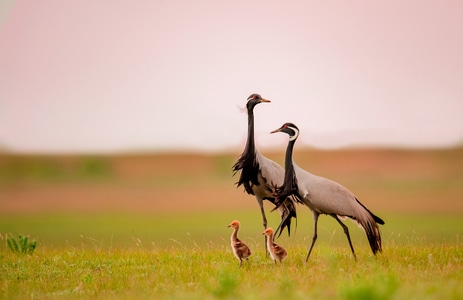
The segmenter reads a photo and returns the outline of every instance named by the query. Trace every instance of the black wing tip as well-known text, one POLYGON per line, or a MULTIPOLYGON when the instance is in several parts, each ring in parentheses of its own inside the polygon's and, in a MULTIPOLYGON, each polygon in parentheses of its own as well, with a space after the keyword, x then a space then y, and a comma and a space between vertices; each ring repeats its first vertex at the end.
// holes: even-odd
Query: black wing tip
POLYGON ((373 217, 376 223, 381 224, 379 225, 383 225, 385 224, 384 220, 383 220, 375 215, 373 215, 373 217))
POLYGON ((365 230, 370 246, 371 250, 375 256, 378 252, 382 253, 382 248, 381 233, 376 223, 371 222, 370 224, 366 224, 366 226, 363 226, 365 230))
POLYGON ((383 220, 379 217, 374 214, 364 205, 357 199, 359 198, 355 198, 358 203, 372 216, 375 222, 381 225, 384 225, 385 224, 384 220, 383 220))
POLYGON ((280 237, 283 232, 284 232, 285 228, 287 228, 287 232, 289 237, 291 236, 291 220, 290 218, 287 220, 283 220, 280 224, 276 231, 275 235, 278 239, 280 237))
POLYGON ((293 201, 289 198, 286 199, 277 205, 275 202, 275 208, 271 210, 273 211, 278 208, 283 204, 284 208, 284 211, 281 217, 282 220, 277 229, 275 235, 277 238, 280 237, 285 228, 287 228, 288 236, 291 236, 291 225, 292 219, 293 217, 296 221, 296 228, 297 226, 297 215, 296 208, 294 205, 293 201))

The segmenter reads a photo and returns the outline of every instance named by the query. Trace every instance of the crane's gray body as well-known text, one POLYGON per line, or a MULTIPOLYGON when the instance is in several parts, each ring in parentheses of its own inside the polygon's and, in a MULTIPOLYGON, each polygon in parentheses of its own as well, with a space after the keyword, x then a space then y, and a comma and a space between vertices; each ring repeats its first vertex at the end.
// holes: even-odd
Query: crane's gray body
POLYGON ((352 252, 355 258, 355 253, 351 241, 348 228, 340 219, 349 218, 355 221, 364 230, 369 242, 372 252, 375 254, 382 251, 381 242, 381 235, 377 223, 384 224, 383 220, 375 215, 362 204, 351 191, 335 181, 319 176, 313 174, 303 169, 296 164, 292 157, 293 147, 299 134, 299 130, 293 123, 285 123, 282 127, 271 132, 283 132, 289 135, 289 141, 285 156, 285 176, 283 184, 277 190, 277 205, 281 200, 293 195, 298 202, 302 203, 311 209, 314 217, 314 232, 311 245, 306 260, 308 259, 317 238, 317 225, 319 214, 326 214, 335 218, 342 227, 346 235, 352 252))
MULTIPOLYGON (((248 132, 247 141, 243 152, 236 162, 233 166, 234 174, 239 171, 240 175, 237 186, 243 185, 245 190, 249 194, 254 195, 259 205, 261 211, 264 228, 267 228, 267 221, 263 204, 263 200, 267 200, 276 205, 276 191, 277 187, 283 184, 285 172, 281 166, 264 156, 256 150, 254 139, 254 117, 253 110, 256 105, 263 102, 270 102, 269 100, 263 99, 259 94, 253 94, 248 97, 247 107, 248 117, 248 132)), ((275 233, 283 231, 286 226, 290 235, 291 219, 296 217, 296 209, 292 199, 288 197, 287 199, 282 199, 281 204, 277 207, 280 213, 281 218, 281 222, 275 233)))
POLYGON ((255 196, 264 199, 275 199, 275 187, 283 185, 284 175, 284 169, 280 165, 264 156, 260 152, 256 151, 256 159, 259 165, 259 170, 258 179, 259 185, 252 185, 251 187, 253 191, 255 196))
POLYGON ((332 180, 319 176, 313 174, 301 168, 293 162, 295 173, 298 183, 298 189, 304 204, 308 206, 311 210, 321 214, 334 214, 343 217, 354 217, 361 216, 365 210, 358 202, 354 194, 349 190, 340 184, 332 180))

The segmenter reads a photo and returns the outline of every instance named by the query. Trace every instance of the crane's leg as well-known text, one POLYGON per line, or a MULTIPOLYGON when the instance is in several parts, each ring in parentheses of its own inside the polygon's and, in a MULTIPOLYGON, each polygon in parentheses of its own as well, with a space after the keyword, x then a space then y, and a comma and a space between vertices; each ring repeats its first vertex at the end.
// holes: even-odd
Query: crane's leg
POLYGON ((265 212, 262 201, 259 202, 260 207, 263 220, 264 231, 267 227, 267 221, 266 217, 265 212))
POLYGON ((354 257, 354 260, 358 260, 356 258, 356 256, 351 240, 348 228, 339 218, 337 215, 332 215, 330 216, 334 217, 343 228, 344 232, 347 237, 352 253, 354 257))
MULTIPOLYGON (((266 228, 267 230, 267 219, 266 217, 264 208, 263 203, 263 199, 259 197, 256 197, 258 203, 260 208, 263 220, 264 231, 266 228)), ((267 245, 267 237, 268 236, 264 235, 264 245, 266 256, 266 257, 268 256, 267 245)))
POLYGON ((310 255, 316 240, 317 240, 317 226, 319 214, 318 213, 313 211, 314 225, 314 231, 312 239, 312 242, 310 247, 306 258, 306 263, 308 260, 310 255))

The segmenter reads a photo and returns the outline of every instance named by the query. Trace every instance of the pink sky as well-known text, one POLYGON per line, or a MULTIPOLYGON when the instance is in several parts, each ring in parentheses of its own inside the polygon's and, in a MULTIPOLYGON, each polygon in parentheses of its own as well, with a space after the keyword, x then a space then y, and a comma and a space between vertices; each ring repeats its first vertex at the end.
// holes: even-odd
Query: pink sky
POLYGON ((23 152, 92 152, 169 149, 188 150, 241 150, 246 134, 246 116, 236 107, 244 105, 248 95, 256 91, 273 102, 256 107, 256 138, 260 147, 284 147, 287 137, 268 134, 287 120, 296 123, 301 130, 300 144, 326 148, 361 145, 417 147, 445 147, 463 143, 463 1, 232 1, 67 1, 51 0, 47 1, 10 1, 0 4, 0 148, 23 152))

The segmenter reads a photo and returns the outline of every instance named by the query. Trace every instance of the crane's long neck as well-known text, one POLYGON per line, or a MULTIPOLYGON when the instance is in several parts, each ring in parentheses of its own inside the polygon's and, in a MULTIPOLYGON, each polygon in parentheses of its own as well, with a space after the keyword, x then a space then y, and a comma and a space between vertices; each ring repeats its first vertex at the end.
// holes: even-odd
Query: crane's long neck
POLYGON ((246 144, 245 148, 243 152, 233 167, 234 172, 241 171, 239 181, 237 182, 238 186, 244 185, 246 192, 250 194, 254 195, 253 189, 253 185, 259 185, 258 177, 259 171, 259 167, 256 155, 256 152, 254 140, 254 122, 253 107, 249 106, 248 109, 248 135, 246 144))
POLYGON ((254 131, 254 119, 253 108, 249 108, 251 109, 248 109, 248 135, 246 144, 245 148, 244 153, 254 153, 255 151, 254 131))
POLYGON ((287 146, 285 157, 285 169, 284 186, 287 191, 292 191, 296 189, 297 189, 297 183, 296 181, 293 160, 292 155, 293 157, 293 149, 295 142, 295 140, 290 140, 287 146))

